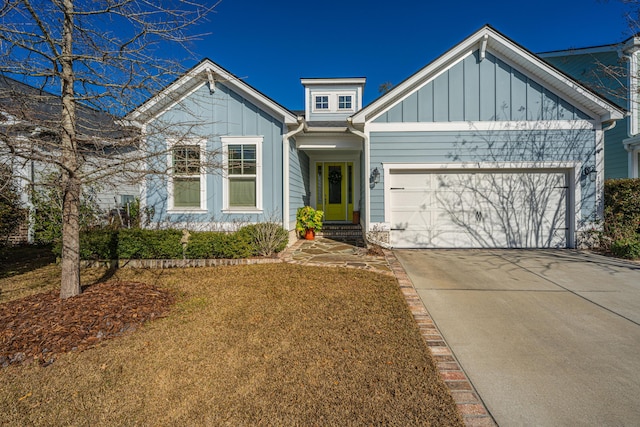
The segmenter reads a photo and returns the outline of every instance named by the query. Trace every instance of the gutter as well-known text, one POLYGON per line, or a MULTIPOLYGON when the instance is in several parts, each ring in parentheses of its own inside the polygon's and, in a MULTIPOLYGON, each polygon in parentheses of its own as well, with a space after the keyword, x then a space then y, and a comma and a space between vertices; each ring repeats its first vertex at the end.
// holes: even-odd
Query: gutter
POLYGON ((289 165, 289 139, 303 131, 304 131, 306 124, 304 117, 299 116, 297 118, 298 126, 297 128, 283 135, 283 157, 283 212, 282 223, 285 230, 289 231, 289 208, 290 204, 289 183, 290 176, 289 165))

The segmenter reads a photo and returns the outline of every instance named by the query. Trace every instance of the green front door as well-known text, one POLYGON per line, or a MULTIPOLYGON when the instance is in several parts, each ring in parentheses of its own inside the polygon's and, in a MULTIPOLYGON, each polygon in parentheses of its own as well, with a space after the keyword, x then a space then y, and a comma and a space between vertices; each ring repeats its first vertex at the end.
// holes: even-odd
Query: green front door
POLYGON ((334 163, 324 163, 322 168, 323 184, 323 196, 322 200, 325 213, 324 221, 346 221, 352 219, 353 211, 353 167, 351 162, 336 162, 334 163))

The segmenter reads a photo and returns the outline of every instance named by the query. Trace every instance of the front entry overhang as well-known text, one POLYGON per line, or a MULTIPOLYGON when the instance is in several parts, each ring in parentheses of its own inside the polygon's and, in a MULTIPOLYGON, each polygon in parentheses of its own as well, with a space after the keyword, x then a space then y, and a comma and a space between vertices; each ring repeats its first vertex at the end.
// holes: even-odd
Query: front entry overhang
POLYGON ((362 138, 359 137, 350 133, 305 133, 296 137, 296 147, 301 150, 305 151, 316 151, 320 150, 339 151, 362 151, 362 138))

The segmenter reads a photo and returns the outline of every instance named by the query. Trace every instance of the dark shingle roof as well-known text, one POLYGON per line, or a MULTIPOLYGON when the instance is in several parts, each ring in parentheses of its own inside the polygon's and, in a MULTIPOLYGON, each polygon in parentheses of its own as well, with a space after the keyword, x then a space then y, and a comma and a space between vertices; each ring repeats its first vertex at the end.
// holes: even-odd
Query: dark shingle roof
MULTIPOLYGON (((55 132, 61 129, 60 122, 62 107, 61 97, 6 76, 0 74, 0 111, 5 113, 22 122, 27 123, 31 126, 45 128, 55 132)), ((76 129, 80 137, 114 139, 123 138, 126 134, 125 129, 118 125, 116 117, 80 103, 76 103, 76 129)), ((4 120, 8 119, 5 115, 4 120)))

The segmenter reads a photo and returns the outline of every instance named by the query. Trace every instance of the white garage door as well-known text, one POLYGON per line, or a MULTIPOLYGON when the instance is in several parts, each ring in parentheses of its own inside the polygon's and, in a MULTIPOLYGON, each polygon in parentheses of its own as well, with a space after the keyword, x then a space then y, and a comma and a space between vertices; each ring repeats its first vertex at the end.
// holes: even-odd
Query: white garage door
POLYGON ((567 173, 554 171, 478 171, 474 172, 410 171, 390 170, 391 233, 389 242, 396 248, 534 248, 567 247, 567 173))

